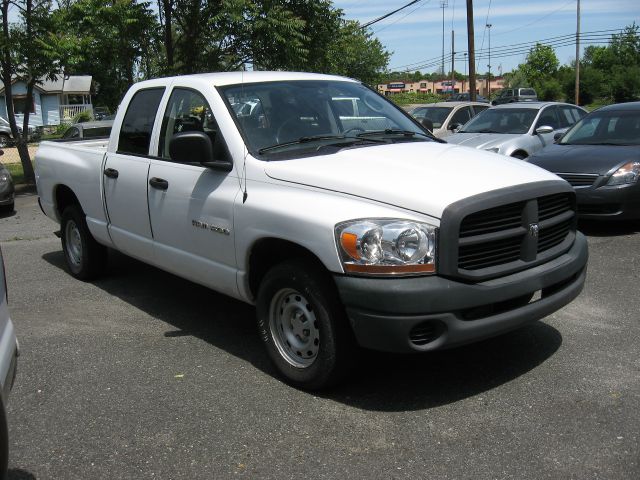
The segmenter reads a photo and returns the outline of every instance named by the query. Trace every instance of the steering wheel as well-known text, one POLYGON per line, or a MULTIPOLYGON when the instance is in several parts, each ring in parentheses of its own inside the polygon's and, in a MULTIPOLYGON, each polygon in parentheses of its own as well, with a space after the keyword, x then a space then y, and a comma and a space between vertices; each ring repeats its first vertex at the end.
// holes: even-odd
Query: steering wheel
POLYGON ((288 141, 295 140, 304 135, 299 135, 295 134, 291 136, 287 136, 287 131, 291 126, 295 124, 294 131, 297 129, 299 131, 300 118, 290 118, 282 123, 276 132, 275 139, 276 144, 284 143, 288 141))
POLYGON ((343 132, 342 131, 342 135, 347 136, 347 134, 353 131, 357 131, 363 133, 366 131, 366 130, 360 127, 352 127, 343 132))

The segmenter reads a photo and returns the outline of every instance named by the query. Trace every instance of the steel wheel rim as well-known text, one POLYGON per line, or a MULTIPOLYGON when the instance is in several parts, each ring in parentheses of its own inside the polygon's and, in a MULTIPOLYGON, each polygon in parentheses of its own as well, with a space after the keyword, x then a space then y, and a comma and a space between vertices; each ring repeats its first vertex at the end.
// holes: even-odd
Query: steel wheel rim
POLYGON ((271 335, 280 354, 291 366, 298 368, 307 368, 315 361, 319 351, 320 341, 320 333, 317 320, 311 304, 304 296, 294 289, 286 288, 277 292, 272 299, 269 311, 269 324, 271 335))
POLYGON ((66 225, 65 230, 65 243, 67 255, 69 259, 74 266, 80 266, 82 257, 82 241, 79 230, 76 224, 73 220, 69 220, 66 225))

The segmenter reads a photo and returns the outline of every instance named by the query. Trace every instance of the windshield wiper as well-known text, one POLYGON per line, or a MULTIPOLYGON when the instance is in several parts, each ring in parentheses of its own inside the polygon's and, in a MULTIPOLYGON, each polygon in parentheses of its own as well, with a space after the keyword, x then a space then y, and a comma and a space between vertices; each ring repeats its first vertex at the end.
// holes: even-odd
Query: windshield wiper
POLYGON ((416 135, 420 135, 430 139, 434 138, 433 137, 425 133, 406 130, 394 129, 386 129, 384 130, 367 131, 356 134, 357 137, 364 137, 380 135, 402 135, 408 137, 412 137, 416 135))
POLYGON ((259 149, 257 153, 262 154, 268 151, 284 147, 317 141, 328 140, 347 140, 351 142, 355 142, 366 141, 374 143, 388 143, 383 140, 371 139, 362 139, 351 136, 339 135, 318 135, 314 136, 304 136, 294 140, 276 144, 259 149))
MULTIPOLYGON (((467 131, 464 133, 504 133, 502 132, 489 129, 482 129, 484 130, 479 130, 471 132, 467 131)), ((460 133, 462 132, 457 132, 460 133)))

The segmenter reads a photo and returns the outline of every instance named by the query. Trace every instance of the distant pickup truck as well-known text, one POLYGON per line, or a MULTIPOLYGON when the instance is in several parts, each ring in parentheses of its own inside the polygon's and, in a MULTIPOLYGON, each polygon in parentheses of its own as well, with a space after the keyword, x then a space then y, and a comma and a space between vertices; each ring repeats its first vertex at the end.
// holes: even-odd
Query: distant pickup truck
POLYGON ((537 167, 490 153, 447 144, 434 138, 406 113, 358 81, 335 76, 280 72, 234 72, 159 79, 136 83, 123 98, 108 141, 42 142, 35 159, 38 192, 44 213, 61 224, 62 247, 70 274, 80 279, 91 279, 104 270, 108 247, 256 306, 259 334, 279 372, 292 384, 312 390, 340 381, 361 356, 359 347, 398 352, 423 352, 465 344, 502 333, 547 316, 575 298, 584 286, 588 253, 585 237, 576 230, 575 192, 565 181, 537 167))

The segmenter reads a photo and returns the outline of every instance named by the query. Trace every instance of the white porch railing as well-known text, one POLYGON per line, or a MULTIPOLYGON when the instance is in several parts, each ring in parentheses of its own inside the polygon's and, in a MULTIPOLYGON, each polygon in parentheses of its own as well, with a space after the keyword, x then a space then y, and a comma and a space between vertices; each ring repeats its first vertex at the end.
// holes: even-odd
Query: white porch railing
POLYGON ((59 105, 60 118, 61 122, 71 122, 76 115, 84 111, 88 111, 93 115, 93 106, 90 104, 77 104, 73 105, 59 105))

